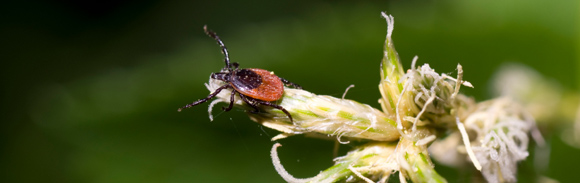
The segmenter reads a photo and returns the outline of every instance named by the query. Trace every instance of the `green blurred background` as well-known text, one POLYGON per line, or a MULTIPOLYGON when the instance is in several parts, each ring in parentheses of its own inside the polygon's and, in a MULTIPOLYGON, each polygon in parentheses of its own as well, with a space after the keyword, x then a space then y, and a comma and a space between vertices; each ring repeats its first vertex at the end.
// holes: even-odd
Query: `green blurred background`
MULTIPOLYGON (((240 63, 242 67, 256 67, 273 71, 315 93, 340 97, 347 86, 355 84, 346 97, 378 108, 379 63, 386 33, 386 24, 379 11, 386 11, 395 17, 394 42, 404 65, 408 67, 413 56, 419 55, 419 63, 428 63, 439 72, 454 74, 457 63, 461 63, 465 71, 465 79, 473 83, 474 89, 464 88, 463 92, 482 100, 489 99, 489 81, 495 70, 504 62, 517 62, 526 64, 558 82, 568 91, 578 91, 580 65, 578 61, 580 1, 563 1, 516 0, 504 1, 468 1, 452 0, 430 1, 299 1, 181 1, 177 0, 111 1, 6 1, 0 8, 0 39, 3 45, 1 75, 0 182, 89 182, 93 183, 222 182, 283 182, 271 163, 269 152, 273 144, 269 139, 278 133, 253 123, 240 108, 224 114, 216 105, 214 122, 208 120, 207 103, 179 113, 175 110, 187 103, 205 97, 208 93, 204 86, 210 74, 223 67, 223 58, 216 43, 204 34, 202 28, 205 24, 218 33, 229 48, 232 60, 240 63)), ((297 136, 278 141, 284 145, 279 151, 283 164, 295 177, 309 177, 332 165, 333 142, 297 136)), ((534 182, 538 173, 565 182, 576 182, 580 177, 576 168, 580 162, 580 151, 563 143, 559 136, 566 123, 557 121, 544 131, 551 145, 550 164, 545 168, 535 168, 531 160, 520 164, 520 182, 534 182)), ((437 170, 451 182, 471 181, 472 170, 458 170, 438 165, 437 170)), ((345 153, 351 145, 341 145, 341 153, 345 153)))

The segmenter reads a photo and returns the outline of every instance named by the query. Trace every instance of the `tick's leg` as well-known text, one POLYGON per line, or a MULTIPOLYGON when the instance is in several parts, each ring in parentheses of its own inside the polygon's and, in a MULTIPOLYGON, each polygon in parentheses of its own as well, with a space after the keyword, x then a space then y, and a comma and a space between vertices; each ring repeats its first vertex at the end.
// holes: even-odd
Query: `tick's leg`
POLYGON ((247 97, 240 93, 239 95, 241 99, 253 108, 254 108, 254 111, 249 111, 253 113, 258 113, 259 111, 258 107, 256 106, 255 102, 253 103, 249 101, 247 97))
POLYGON ((226 112, 231 110, 233 107, 233 105, 235 101, 235 96, 236 90, 232 90, 230 99, 230 103, 228 107, 227 108, 223 107, 222 106, 222 110, 226 111, 226 112))
POLYGON ((225 58, 224 60, 226 65, 224 69, 230 71, 231 73, 232 69, 231 68, 229 54, 227 49, 225 45, 216 33, 212 31, 207 28, 207 25, 204 25, 204 30, 207 35, 215 39, 222 50, 223 55, 224 53, 225 58))
POLYGON ((302 89, 303 88, 299 85, 291 82, 283 78, 279 77, 282 82, 287 86, 291 86, 298 89, 302 89))
POLYGON ((206 102, 209 100, 213 98, 223 90, 223 89, 231 87, 229 84, 227 85, 222 86, 217 89, 207 97, 203 99, 201 99, 190 104, 188 104, 184 106, 183 107, 178 109, 178 112, 181 112, 181 110, 192 107, 199 104, 206 102))
POLYGON ((289 118, 292 123, 293 121, 292 117, 288 111, 281 106, 279 105, 274 104, 269 102, 258 100, 253 100, 260 104, 265 105, 276 108, 284 112, 289 118))

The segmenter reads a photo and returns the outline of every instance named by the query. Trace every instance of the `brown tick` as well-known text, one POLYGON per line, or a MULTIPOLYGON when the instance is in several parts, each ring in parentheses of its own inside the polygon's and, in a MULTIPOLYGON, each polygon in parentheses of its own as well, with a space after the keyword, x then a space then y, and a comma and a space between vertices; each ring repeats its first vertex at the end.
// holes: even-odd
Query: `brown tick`
POLYGON ((254 113, 259 112, 258 105, 264 105, 279 109, 285 113, 289 118, 291 122, 294 122, 289 112, 281 106, 271 103, 282 98, 284 91, 284 85, 291 86, 302 89, 302 87, 283 78, 278 77, 271 72, 263 69, 254 68, 244 69, 239 69, 239 64, 235 62, 230 64, 229 54, 225 45, 216 33, 208 29, 205 25, 204 30, 207 35, 215 39, 221 48, 225 58, 225 67, 220 72, 211 74, 211 78, 226 82, 226 84, 218 88, 206 98, 198 100, 181 108, 178 109, 178 111, 206 102, 214 97, 224 89, 232 89, 229 106, 221 108, 225 111, 230 111, 233 107, 235 94, 238 94, 242 100, 254 109, 254 113))

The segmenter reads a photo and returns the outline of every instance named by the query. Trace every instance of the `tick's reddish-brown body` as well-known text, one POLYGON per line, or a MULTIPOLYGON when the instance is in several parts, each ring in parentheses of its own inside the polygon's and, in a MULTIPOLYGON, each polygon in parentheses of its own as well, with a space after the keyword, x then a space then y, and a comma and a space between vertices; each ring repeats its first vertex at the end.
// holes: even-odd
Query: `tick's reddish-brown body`
POLYGON ((246 83, 239 82, 234 77, 231 81, 232 86, 240 93, 252 98, 261 100, 266 101, 275 101, 281 98, 283 94, 284 90, 284 85, 278 76, 274 75, 273 72, 268 71, 263 69, 253 68, 248 69, 242 69, 247 70, 254 72, 261 78, 261 82, 259 81, 254 81, 260 83, 256 83, 257 87, 253 88, 249 88, 246 83))
POLYGON ((230 63, 229 54, 225 46, 219 37, 213 32, 209 30, 204 25, 204 30, 208 35, 216 40, 222 49, 222 53, 224 54, 226 66, 219 73, 212 73, 211 78, 223 81, 227 83, 213 91, 208 97, 196 101, 183 107, 178 109, 178 111, 206 102, 225 89, 232 89, 230 97, 230 103, 227 108, 223 108, 224 111, 228 111, 232 109, 235 102, 235 95, 238 94, 241 100, 254 109, 254 113, 260 112, 259 111, 258 105, 264 105, 279 109, 287 115, 291 122, 293 121, 292 117, 288 111, 281 106, 270 102, 276 101, 282 98, 284 91, 284 85, 292 86, 296 88, 301 88, 300 86, 277 76, 272 72, 262 69, 253 68, 247 69, 238 69, 238 63, 230 63))

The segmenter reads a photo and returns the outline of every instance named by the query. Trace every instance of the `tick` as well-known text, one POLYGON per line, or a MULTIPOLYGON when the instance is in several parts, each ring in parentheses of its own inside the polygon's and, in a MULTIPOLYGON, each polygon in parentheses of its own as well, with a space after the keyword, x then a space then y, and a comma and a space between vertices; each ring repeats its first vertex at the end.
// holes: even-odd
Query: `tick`
POLYGON ((301 89, 302 87, 283 78, 278 77, 272 72, 262 69, 257 68, 239 69, 239 65, 236 61, 230 64, 230 60, 227 48, 217 34, 204 26, 204 32, 209 36, 215 39, 225 57, 225 67, 219 72, 211 74, 211 78, 224 81, 226 84, 216 89, 215 91, 205 98, 186 105, 178 109, 178 111, 195 106, 208 101, 225 89, 232 89, 229 106, 221 108, 226 112, 231 110, 233 107, 235 94, 238 94, 243 101, 254 109, 253 113, 259 112, 258 105, 263 105, 272 107, 281 110, 287 115, 291 122, 294 122, 289 112, 284 108, 271 102, 278 100, 283 97, 284 89, 284 85, 290 86, 301 89))

